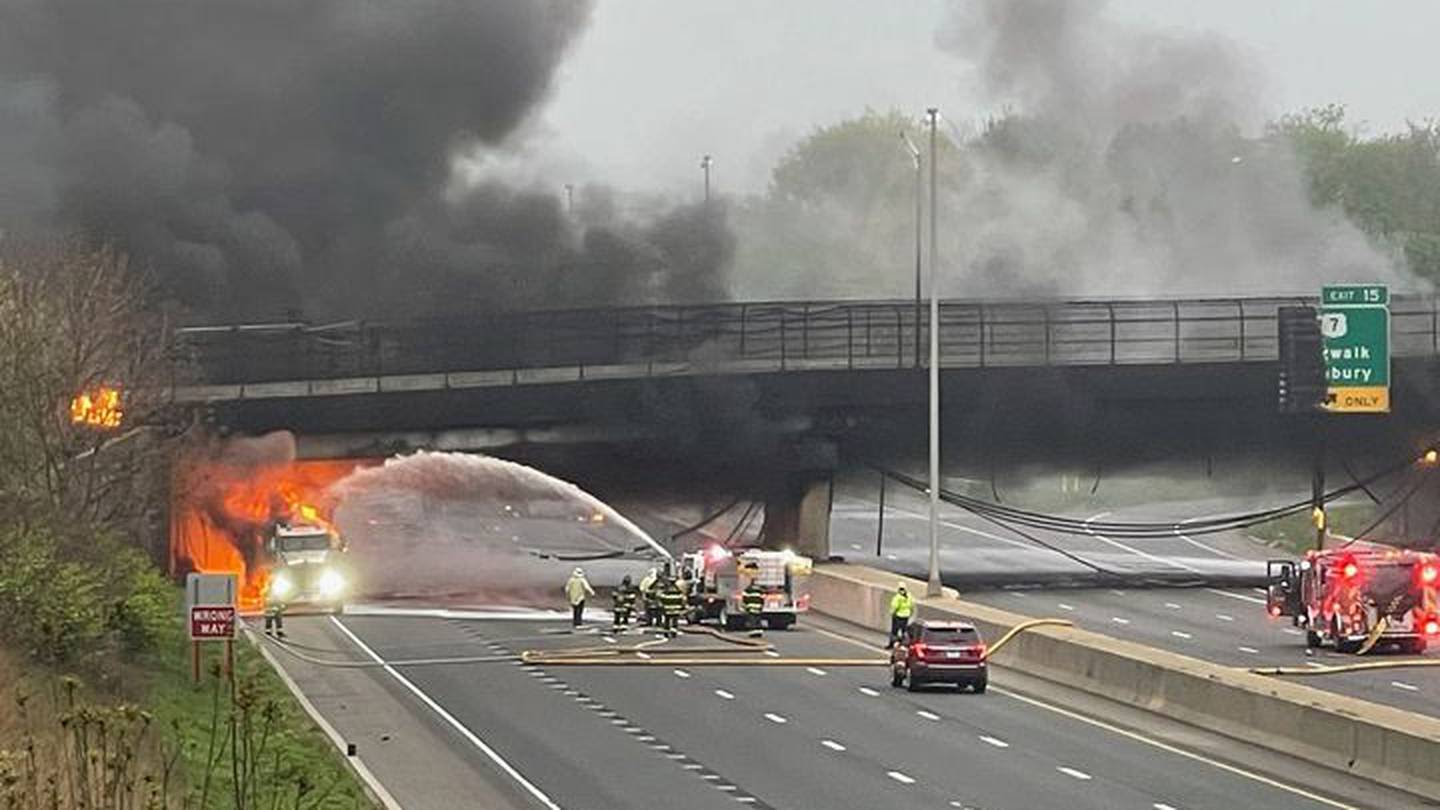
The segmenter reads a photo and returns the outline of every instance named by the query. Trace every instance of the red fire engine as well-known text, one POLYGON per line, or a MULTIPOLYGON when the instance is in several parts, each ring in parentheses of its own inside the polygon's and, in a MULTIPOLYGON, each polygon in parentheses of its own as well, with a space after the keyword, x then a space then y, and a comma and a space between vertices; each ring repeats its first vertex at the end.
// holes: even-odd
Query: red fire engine
POLYGON ((1365 548, 1310 551, 1302 561, 1270 561, 1267 566, 1267 610, 1273 617, 1290 616, 1294 625, 1305 629, 1309 648, 1331 642, 1339 652, 1355 652, 1390 643, 1406 652, 1421 653, 1440 633, 1440 559, 1434 554, 1406 550, 1365 548))

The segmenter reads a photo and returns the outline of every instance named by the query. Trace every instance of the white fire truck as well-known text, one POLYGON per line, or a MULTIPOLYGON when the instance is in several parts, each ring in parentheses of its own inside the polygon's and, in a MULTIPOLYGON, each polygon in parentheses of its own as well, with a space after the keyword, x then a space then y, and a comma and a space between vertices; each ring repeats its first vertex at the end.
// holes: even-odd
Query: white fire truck
POLYGON ((793 625, 799 614, 808 610, 810 601, 809 582, 813 561, 792 552, 752 549, 736 552, 719 545, 711 545, 700 551, 684 555, 681 560, 681 577, 695 585, 691 601, 691 616, 693 621, 716 620, 726 629, 737 629, 745 623, 742 594, 752 581, 757 583, 765 594, 761 617, 771 629, 787 629, 793 625))
POLYGON ((1300 561, 1272 561, 1268 563, 1267 609, 1272 617, 1290 616, 1294 625, 1305 629, 1308 647, 1331 643, 1341 652, 1355 652, 1381 645, 1395 645, 1405 652, 1422 653, 1429 642, 1440 636, 1440 559, 1434 554, 1406 550, 1365 548, 1311 551, 1300 561))

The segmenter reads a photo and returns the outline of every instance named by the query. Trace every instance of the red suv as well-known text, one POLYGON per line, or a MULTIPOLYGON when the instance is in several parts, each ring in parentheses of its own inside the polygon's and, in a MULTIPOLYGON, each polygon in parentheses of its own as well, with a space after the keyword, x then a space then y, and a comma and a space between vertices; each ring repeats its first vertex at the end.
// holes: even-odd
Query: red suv
POLYGON ((891 654, 892 686, 905 686, 912 692, 929 683, 952 683, 959 687, 970 686, 977 693, 985 693, 988 679, 985 644, 974 626, 966 622, 925 620, 910 624, 891 654))

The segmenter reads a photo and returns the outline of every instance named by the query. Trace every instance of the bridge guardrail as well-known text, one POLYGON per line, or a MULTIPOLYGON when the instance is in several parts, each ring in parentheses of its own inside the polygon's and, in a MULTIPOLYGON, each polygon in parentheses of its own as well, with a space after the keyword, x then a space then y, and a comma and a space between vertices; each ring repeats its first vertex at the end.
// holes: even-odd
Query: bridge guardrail
MULTIPOLYGON (((233 384, 549 368, 595 369, 625 367, 702 369, 708 364, 781 370, 812 368, 901 368, 922 366, 929 325, 926 311, 917 314, 913 301, 769 302, 530 312, 404 322, 350 322, 329 325, 287 324, 187 328, 176 331, 177 348, 195 360, 208 384, 233 384)), ((1278 306, 1314 302, 1311 298, 1259 298, 1087 301, 1032 303, 942 301, 940 317, 942 363, 946 367, 1121 365, 1274 361, 1277 355, 1275 320, 1278 306)), ((1392 351, 1397 357, 1440 354, 1435 297, 1396 297, 1392 302, 1392 351)))

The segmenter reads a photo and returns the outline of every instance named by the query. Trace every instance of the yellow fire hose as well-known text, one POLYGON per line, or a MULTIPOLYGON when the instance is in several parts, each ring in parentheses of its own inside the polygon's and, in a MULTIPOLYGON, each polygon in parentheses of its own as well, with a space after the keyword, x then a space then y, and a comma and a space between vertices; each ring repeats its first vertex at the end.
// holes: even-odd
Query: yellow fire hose
POLYGON ((1381 636, 1388 628, 1389 620, 1388 616, 1381 616, 1375 625, 1367 635, 1367 637, 1362 645, 1356 652, 1357 655, 1363 655, 1369 652, 1379 640, 1381 636))
MULTIPOLYGON (((853 667, 890 666, 889 658, 830 658, 814 657, 794 658, 772 657, 764 658, 700 655, 695 653, 733 652, 729 649, 713 647, 696 648, 654 649, 654 641, 622 647, 594 647, 564 650, 527 650, 521 653, 521 660, 528 663, 562 666, 759 666, 853 667), (637 657, 643 651, 648 657, 637 657)), ((1023 622, 1013 627, 989 648, 985 656, 986 661, 1020 633, 1041 626, 1073 626, 1069 619, 1045 618, 1023 622)), ((692 627, 684 629, 687 633, 706 634, 753 652, 763 653, 774 649, 770 644, 726 635, 712 628, 692 627)))
MULTIPOLYGON (((1309 676, 1339 674, 1355 672, 1404 668, 1414 668, 1440 666, 1440 659, 1409 658, 1378 661, 1370 661, 1331 666, 1315 667, 1258 667, 1249 669, 1251 673, 1275 676, 1289 675, 1298 676, 1309 676)), ((1388 629, 1388 617, 1383 616, 1370 631, 1361 647, 1356 652, 1357 656, 1368 653, 1379 641, 1384 632, 1388 629)))

